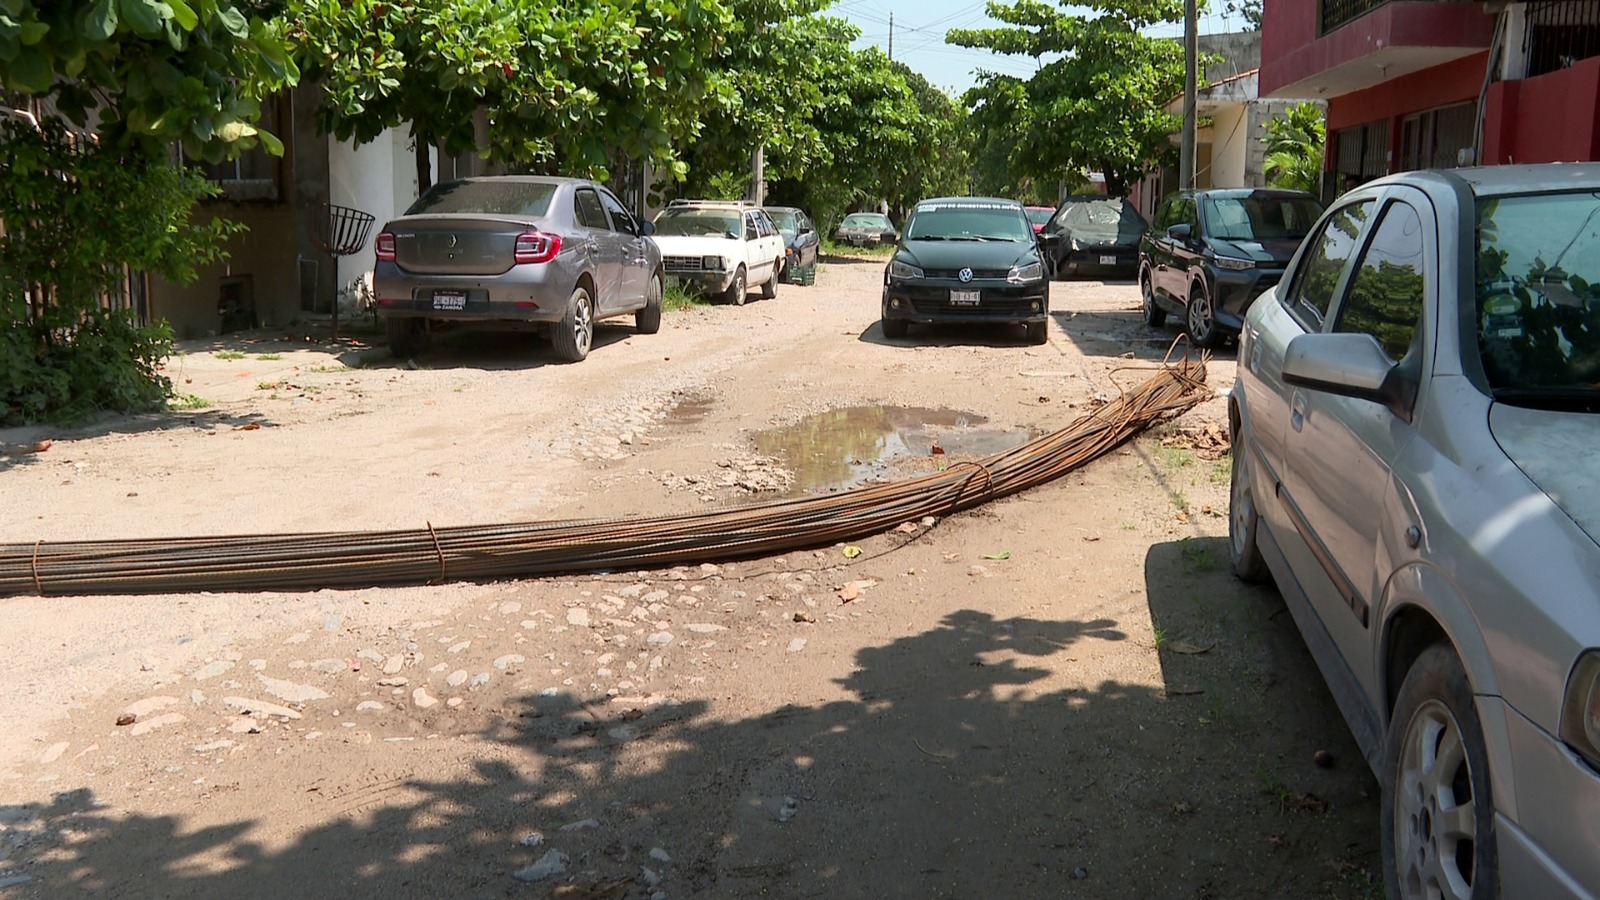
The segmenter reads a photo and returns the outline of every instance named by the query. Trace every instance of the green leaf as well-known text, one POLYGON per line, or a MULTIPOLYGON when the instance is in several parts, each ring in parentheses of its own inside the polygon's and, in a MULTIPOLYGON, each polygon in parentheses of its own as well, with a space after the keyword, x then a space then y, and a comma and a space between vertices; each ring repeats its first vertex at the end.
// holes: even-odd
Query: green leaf
POLYGON ((50 88, 55 77, 49 56, 38 47, 23 47, 14 62, 8 65, 5 83, 16 87, 28 93, 46 93, 50 88))
POLYGON ((102 42, 107 40, 115 33, 118 21, 116 7, 111 0, 96 0, 85 13, 83 33, 91 42, 102 42))
POLYGON ((33 45, 39 43, 50 30, 49 24, 40 22, 23 22, 20 26, 20 40, 23 45, 33 45))
POLYGON ((230 7, 219 9, 219 18, 225 29, 235 38, 242 40, 249 38, 249 25, 244 16, 236 8, 230 7))
POLYGON ((982 558, 988 560, 1008 560, 1011 555, 1010 551, 1001 551, 989 554, 985 554, 982 558))
POLYGON ((272 155, 281 157, 284 152, 284 146, 281 140, 270 132, 263 130, 258 130, 257 135, 265 149, 272 155))
POLYGON ((863 551, 859 546, 849 545, 843 548, 843 555, 848 559, 854 559, 862 555, 863 551))
POLYGON ((167 0, 167 4, 172 12, 172 17, 183 30, 191 31, 198 25, 198 16, 184 0, 167 0))
POLYGON ((156 34, 161 29, 162 19, 158 5, 150 0, 120 0, 119 5, 122 18, 134 32, 142 36, 148 36, 156 34))

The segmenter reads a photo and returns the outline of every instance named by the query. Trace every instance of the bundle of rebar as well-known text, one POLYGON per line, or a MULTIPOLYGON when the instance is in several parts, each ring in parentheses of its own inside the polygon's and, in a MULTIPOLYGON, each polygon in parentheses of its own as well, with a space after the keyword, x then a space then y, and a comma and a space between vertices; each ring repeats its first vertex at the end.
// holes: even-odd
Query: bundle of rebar
POLYGON ((555 521, 400 530, 0 544, 0 596, 177 593, 203 591, 307 590, 650 569, 751 558, 863 539, 927 517, 942 517, 1048 482, 1119 446, 1156 422, 1175 417, 1205 399, 1205 359, 1164 363, 1153 377, 1060 430, 978 460, 951 463, 945 470, 891 483, 865 485, 837 493, 683 514, 621 519, 555 521))

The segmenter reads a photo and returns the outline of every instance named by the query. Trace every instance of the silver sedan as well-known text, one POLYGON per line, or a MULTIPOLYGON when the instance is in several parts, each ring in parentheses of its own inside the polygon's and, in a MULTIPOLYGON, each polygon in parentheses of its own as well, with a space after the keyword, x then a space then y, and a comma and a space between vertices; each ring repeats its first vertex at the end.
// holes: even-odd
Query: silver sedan
POLYGON ((1403 174, 1379 180, 1339 198, 1304 241, 1280 284, 1249 308, 1229 407, 1234 445, 1229 539, 1233 568, 1241 577, 1274 579, 1382 788, 1381 843, 1388 894, 1395 898, 1578 898, 1600 889, 1600 471, 1600 164, 1495 167, 1403 174))
POLYGON ((391 348, 398 356, 419 351, 431 333, 454 326, 537 330, 547 335, 561 359, 576 362, 588 356, 596 320, 632 313, 640 334, 659 331, 663 288, 661 254, 649 236, 654 226, 636 220, 607 188, 587 180, 536 176, 497 176, 464 179, 435 185, 398 218, 387 223, 377 237, 374 282, 377 314, 386 321, 391 348))

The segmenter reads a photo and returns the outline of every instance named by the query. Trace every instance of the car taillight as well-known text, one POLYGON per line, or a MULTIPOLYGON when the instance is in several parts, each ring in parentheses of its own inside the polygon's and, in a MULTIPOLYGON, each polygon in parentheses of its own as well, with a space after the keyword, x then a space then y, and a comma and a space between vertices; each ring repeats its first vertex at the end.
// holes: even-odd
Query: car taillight
POLYGON ((375 250, 377 260, 381 262, 396 262, 396 243, 394 234, 384 230, 375 237, 375 250))
POLYGON ((514 252, 514 259, 517 264, 544 263, 554 259, 561 249, 561 236, 554 234, 549 234, 538 231, 526 231, 516 237, 514 252))

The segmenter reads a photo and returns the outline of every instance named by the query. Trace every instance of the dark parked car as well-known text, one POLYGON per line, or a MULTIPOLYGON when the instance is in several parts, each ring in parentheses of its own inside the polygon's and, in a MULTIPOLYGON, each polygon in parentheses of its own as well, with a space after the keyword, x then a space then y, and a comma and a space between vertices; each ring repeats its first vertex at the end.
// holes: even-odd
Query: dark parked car
POLYGON ((909 323, 1010 322, 1024 324, 1029 342, 1042 345, 1047 340, 1049 286, 1039 245, 1020 203, 1013 200, 965 197, 924 200, 913 209, 907 221, 904 237, 886 269, 881 316, 882 332, 891 339, 906 336, 909 323))
POLYGON ((1600 286, 1600 165, 1579 163, 1411 172, 1380 179, 1341 195, 1307 238, 1282 283, 1252 306, 1246 318, 1229 405, 1233 466, 1229 523, 1231 567, 1242 579, 1274 581, 1381 788, 1380 846, 1387 896, 1392 899, 1595 898, 1600 887, 1600 607, 1600 286))
POLYGON ((582 361, 590 350, 596 320, 631 313, 641 334, 659 331, 663 288, 662 256, 650 236, 653 225, 635 220, 606 188, 587 180, 533 176, 493 176, 446 182, 431 187, 400 217, 388 222, 377 236, 374 287, 377 315, 386 321, 391 351, 402 356, 421 350, 431 332, 462 326, 511 330, 533 329, 548 335, 558 356, 567 361, 582 361))
POLYGON ((899 240, 899 234, 888 217, 878 213, 852 213, 847 215, 836 230, 834 236, 835 241, 860 246, 893 244, 899 240))
POLYGON ((1091 195, 1069 197, 1063 200, 1041 233, 1049 238, 1053 277, 1089 275, 1133 277, 1138 270, 1139 244, 1148 229, 1148 223, 1132 204, 1123 199, 1091 195))
POLYGON ((1306 192, 1270 189, 1214 189, 1176 192, 1163 200, 1152 226, 1140 242, 1138 274, 1146 323, 1159 328, 1169 314, 1183 316, 1190 340, 1198 347, 1214 347, 1227 336, 1238 334, 1246 311, 1255 298, 1278 282, 1287 263, 1323 209, 1316 199, 1306 192))
POLYGON ((819 254, 820 237, 813 222, 804 211, 793 207, 763 206, 785 241, 785 260, 781 280, 788 281, 794 268, 815 265, 819 254))

